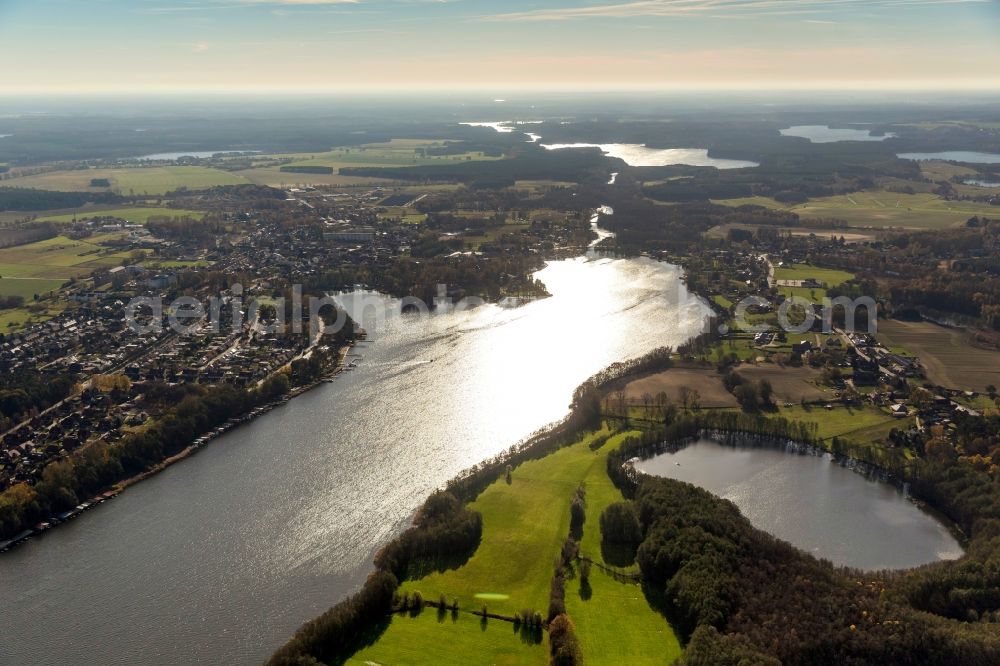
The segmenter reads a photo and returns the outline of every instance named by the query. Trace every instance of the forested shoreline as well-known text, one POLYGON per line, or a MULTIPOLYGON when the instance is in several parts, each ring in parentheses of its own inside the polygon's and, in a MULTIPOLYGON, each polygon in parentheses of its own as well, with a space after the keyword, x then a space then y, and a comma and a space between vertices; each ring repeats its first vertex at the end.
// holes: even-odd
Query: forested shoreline
MULTIPOLYGON (((627 439, 607 457, 607 472, 624 497, 601 515, 600 526, 604 543, 633 550, 648 601, 664 613, 686 642, 683 665, 902 663, 986 664, 1000 660, 1000 637, 991 629, 1000 612, 1000 495, 989 476, 970 467, 922 461, 904 470, 916 495, 960 525, 969 537, 966 557, 897 572, 869 572, 835 567, 751 526, 734 505, 688 483, 633 474, 625 463, 642 450, 682 443, 708 431, 816 445, 815 431, 799 422, 757 415, 718 412, 686 414, 627 439)), ((356 650, 377 640, 393 615, 414 603, 394 593, 399 583, 435 566, 458 565, 474 552, 482 536, 481 520, 463 506, 524 461, 544 457, 577 440, 579 434, 600 428, 601 391, 622 379, 671 366, 669 350, 657 350, 643 358, 609 367, 577 388, 570 416, 495 458, 474 467, 449 483, 447 491, 433 494, 418 513, 413 526, 379 551, 375 571, 360 592, 306 625, 271 658, 270 664, 344 663, 356 650), (459 559, 442 560, 444 546, 459 559)), ((572 620, 550 605, 548 629, 553 649, 552 663, 583 663, 572 634, 572 620), (553 636, 568 641, 559 659, 553 636)), ((560 569, 578 558, 572 531, 579 526, 576 510, 553 580, 553 604, 562 588, 560 569)), ((582 506, 586 499, 581 489, 572 501, 582 506)), ((608 438, 597 437, 591 446, 603 446, 608 438)))

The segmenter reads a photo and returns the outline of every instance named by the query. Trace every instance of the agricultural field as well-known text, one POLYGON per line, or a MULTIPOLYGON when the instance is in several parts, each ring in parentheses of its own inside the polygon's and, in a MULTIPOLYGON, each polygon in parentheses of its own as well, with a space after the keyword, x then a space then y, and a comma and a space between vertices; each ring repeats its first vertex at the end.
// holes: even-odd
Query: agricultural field
POLYGON ((64 303, 49 299, 33 303, 29 303, 26 307, 0 310, 0 333, 12 333, 30 324, 41 323, 59 314, 65 307, 64 303))
POLYGON ((370 144, 354 147, 341 147, 323 153, 280 156, 297 158, 287 166, 329 166, 335 169, 354 166, 417 166, 476 160, 493 160, 502 158, 485 156, 482 152, 470 152, 451 155, 426 155, 426 149, 443 146, 445 142, 402 139, 395 139, 389 142, 370 144))
POLYGON ((3 279, 40 280, 42 284, 49 284, 53 281, 64 282, 70 278, 83 276, 98 268, 109 267, 121 264, 122 260, 127 258, 128 254, 111 251, 97 243, 104 237, 96 237, 85 240, 74 240, 64 236, 57 236, 52 238, 16 247, 0 249, 0 275, 3 279))
POLYGON ((289 159, 293 161, 282 166, 299 167, 319 166, 332 168, 333 174, 282 172, 280 166, 263 166, 235 172, 252 183, 281 187, 329 185, 344 186, 382 184, 392 183, 392 180, 362 176, 341 175, 337 172, 343 167, 393 167, 431 165, 476 160, 490 160, 502 158, 487 156, 480 152, 435 156, 425 154, 428 148, 444 146, 445 142, 414 139, 394 139, 388 142, 368 144, 350 147, 338 147, 326 152, 281 154, 259 156, 265 159, 289 159))
POLYGON ((22 296, 26 302, 31 302, 35 295, 44 296, 51 292, 57 291, 66 281, 61 279, 53 279, 22 277, 0 277, 0 296, 22 296))
POLYGON ((144 224, 152 217, 160 216, 177 217, 188 217, 200 219, 204 216, 205 212, 186 209, 179 209, 160 207, 143 207, 115 208, 82 208, 70 213, 43 216, 36 219, 43 221, 62 223, 70 223, 74 221, 100 216, 109 216, 124 219, 131 223, 144 224))
MULTIPOLYGON (((371 143, 360 146, 347 146, 318 153, 295 153, 261 156, 268 159, 288 159, 292 161, 282 166, 293 167, 330 167, 334 174, 316 174, 281 171, 281 167, 268 166, 237 172, 256 182, 260 173, 269 172, 280 174, 288 182, 312 182, 313 176, 337 176, 342 167, 385 167, 420 166, 477 160, 494 160, 503 158, 487 156, 481 152, 460 153, 455 155, 427 155, 427 149, 444 146, 445 141, 426 141, 418 139, 394 139, 384 143, 371 143)), ((372 178, 345 176, 359 182, 371 182, 372 178)))
MULTIPOLYGON (((801 226, 797 227, 775 226, 774 230, 779 233, 806 237, 814 235, 819 238, 828 238, 832 237, 843 238, 847 243, 872 241, 876 240, 885 233, 876 229, 868 230, 857 228, 848 229, 831 227, 817 228, 801 226)), ((730 229, 738 229, 753 232, 758 231, 759 225, 731 223, 714 227, 705 232, 706 237, 728 239, 730 229)))
POLYGON ((676 367, 634 380, 625 386, 626 398, 633 404, 642 404, 643 397, 646 393, 654 397, 664 391, 672 402, 679 403, 681 386, 698 391, 702 408, 738 407, 738 403, 733 395, 726 390, 716 369, 712 367, 703 368, 686 368, 676 367))
POLYGON ((316 186, 338 186, 343 187, 380 185, 389 184, 394 181, 386 179, 366 177, 341 175, 335 172, 331 174, 297 173, 283 172, 277 167, 262 167, 235 172, 251 183, 285 189, 293 187, 316 186))
POLYGON ((821 372, 814 368, 806 366, 796 367, 782 366, 772 363, 755 365, 742 365, 736 368, 740 375, 749 380, 758 382, 764 380, 769 381, 774 389, 775 401, 797 403, 801 401, 811 402, 834 398, 832 391, 820 387, 821 372))
POLYGON ((235 173, 202 166, 155 166, 121 168, 66 170, 8 179, 4 184, 11 187, 23 187, 61 191, 111 191, 126 195, 162 195, 179 188, 200 189, 216 186, 245 184, 250 181, 235 173), (90 187, 91 179, 108 179, 111 184, 109 188, 90 187))
MULTIPOLYGON (((357 653, 349 663, 410 664, 417 653, 422 661, 463 664, 548 663, 547 642, 524 641, 508 622, 492 619, 484 622, 466 612, 486 604, 489 612, 509 615, 527 608, 546 612, 553 565, 569 529, 569 507, 574 491, 583 482, 586 488, 587 514, 580 551, 600 562, 599 515, 606 506, 622 497, 606 475, 606 454, 619 445, 625 434, 616 435, 595 452, 588 447, 599 432, 541 459, 527 462, 514 469, 510 485, 502 477, 481 494, 469 507, 483 515, 483 537, 480 546, 464 566, 404 583, 401 591, 420 591, 426 599, 457 598, 461 610, 453 622, 450 612, 439 618, 436 609, 428 609, 415 618, 398 614, 373 644, 357 653)), ((565 585, 569 617, 577 624, 584 658, 592 663, 668 663, 680 654, 680 644, 666 620, 649 606, 639 585, 619 583, 594 567, 591 572, 592 588, 581 596, 578 578, 571 576, 565 585)))
POLYGON ((851 273, 844 271, 820 268, 806 264, 795 264, 784 266, 776 266, 774 272, 774 278, 778 285, 779 291, 786 296, 794 296, 814 301, 825 297, 827 288, 838 286, 855 277, 851 273), (812 279, 820 283, 823 287, 792 286, 782 285, 782 281, 800 282, 812 279))
POLYGON ((947 201, 933 194, 904 194, 879 190, 812 199, 808 203, 793 205, 783 205, 771 199, 761 197, 715 200, 716 203, 732 206, 752 204, 794 212, 804 219, 817 218, 832 218, 846 221, 850 227, 873 228, 896 227, 922 229, 942 229, 960 226, 968 219, 976 215, 996 215, 996 209, 988 204, 962 201, 947 201))
POLYGON ((797 405, 779 408, 780 416, 798 421, 817 424, 819 438, 828 441, 834 437, 843 437, 863 441, 872 430, 882 428, 901 427, 901 420, 894 417, 878 408, 871 406, 845 406, 841 404, 832 404, 832 408, 828 409, 824 406, 809 405, 805 406, 797 405))
POLYGON ((989 384, 1000 387, 1000 352, 979 348, 972 345, 967 333, 960 329, 950 328, 927 322, 906 322, 895 320, 879 320, 877 338, 891 348, 901 348, 917 356, 926 370, 928 380, 935 384, 953 388, 970 389, 983 392, 989 384))
POLYGON ((949 181, 954 177, 975 177, 978 172, 974 169, 949 162, 929 160, 919 162, 921 173, 925 178, 936 181, 949 181))

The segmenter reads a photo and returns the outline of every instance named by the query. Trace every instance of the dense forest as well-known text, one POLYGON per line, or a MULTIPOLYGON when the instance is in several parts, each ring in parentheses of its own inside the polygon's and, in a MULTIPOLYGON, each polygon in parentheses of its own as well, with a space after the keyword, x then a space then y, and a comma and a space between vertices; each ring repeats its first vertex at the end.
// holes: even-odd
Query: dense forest
POLYGON ((505 160, 473 161, 409 167, 343 167, 339 171, 343 175, 387 178, 412 181, 429 181, 442 180, 462 182, 476 188, 495 188, 513 185, 517 180, 549 180, 601 184, 606 182, 610 163, 598 150, 576 150, 548 151, 536 146, 514 149, 505 160))
POLYGON ((36 211, 73 208, 78 208, 88 203, 101 204, 111 204, 121 202, 123 198, 111 192, 65 192, 13 187, 0 187, 0 211, 36 211))
POLYGON ((68 376, 48 376, 26 371, 0 374, 0 431, 4 431, 16 424, 34 415, 66 397, 74 386, 74 381, 68 376))

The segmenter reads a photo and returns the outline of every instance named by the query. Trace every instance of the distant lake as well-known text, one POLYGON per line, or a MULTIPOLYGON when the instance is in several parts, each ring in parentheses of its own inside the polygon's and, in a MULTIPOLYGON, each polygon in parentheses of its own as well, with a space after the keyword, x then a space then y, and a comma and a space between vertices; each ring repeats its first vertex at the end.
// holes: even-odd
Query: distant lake
POLYGON ((185 157, 196 158, 209 158, 219 154, 250 153, 258 153, 261 151, 239 150, 215 150, 213 151, 194 151, 168 152, 152 154, 131 158, 141 160, 177 160, 185 157))
POLYGON ((463 122, 459 124, 470 127, 477 127, 490 128, 500 133, 511 133, 515 130, 510 121, 486 121, 482 122, 463 122))
POLYGON ((976 186, 981 187, 992 188, 996 188, 1000 187, 1000 182, 996 182, 979 179, 967 179, 962 181, 964 184, 976 186))
POLYGON ((661 149, 650 148, 643 144, 600 144, 574 143, 572 144, 542 144, 543 149, 552 150, 590 148, 598 148, 606 155, 621 159, 631 166, 657 166, 680 165, 712 167, 726 169, 757 167, 759 163, 750 161, 709 157, 706 149, 681 148, 661 149))
POLYGON ((897 158, 919 161, 939 160, 986 164, 996 164, 1000 163, 1000 154, 971 151, 942 151, 944 152, 921 153, 917 152, 911 153, 903 153, 897 154, 897 158))
MULTIPOLYGON (((530 121, 492 121, 462 122, 458 124, 463 126, 489 128, 501 133, 514 133, 521 126, 542 124, 545 121, 535 120, 530 121)), ((534 133, 522 131, 527 137, 529 143, 536 143, 542 139, 541 135, 534 133)))
POLYGON ((871 570, 907 568, 939 560, 956 559, 963 554, 962 548, 946 526, 922 510, 894 486, 873 480, 833 462, 830 454, 794 453, 777 448, 729 446, 704 438, 676 452, 662 454, 636 464, 636 469, 644 473, 692 483, 736 504, 753 525, 791 543, 804 551, 837 564, 871 570))
POLYGON ((816 125, 794 126, 780 130, 781 135, 788 136, 806 138, 813 143, 828 143, 846 141, 883 141, 888 138, 895 137, 895 133, 886 133, 882 135, 873 135, 871 130, 866 130, 842 128, 832 128, 828 126, 816 125))

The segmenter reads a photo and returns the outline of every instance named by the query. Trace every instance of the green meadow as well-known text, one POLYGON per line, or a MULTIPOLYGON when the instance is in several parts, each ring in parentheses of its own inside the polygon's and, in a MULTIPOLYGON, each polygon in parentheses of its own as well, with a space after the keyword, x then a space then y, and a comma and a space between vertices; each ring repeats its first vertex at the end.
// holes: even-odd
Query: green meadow
POLYGON ((905 194, 881 190, 874 190, 827 197, 814 198, 803 204, 786 205, 765 197, 756 197, 715 200, 715 203, 732 206, 751 204, 797 213, 802 219, 837 219, 846 221, 849 226, 877 228, 897 227, 921 229, 943 229, 962 225, 969 218, 976 215, 995 215, 995 208, 987 204, 965 201, 949 201, 930 193, 905 194))
POLYGON ((491 160, 500 158, 487 156, 480 152, 470 152, 446 155, 427 155, 426 149, 443 146, 443 142, 432 142, 416 140, 397 139, 389 142, 352 147, 336 148, 327 152, 305 155, 289 155, 284 157, 299 158, 287 166, 329 166, 336 170, 342 167, 355 166, 416 166, 475 160, 491 160))
POLYGON ((854 278, 853 274, 845 271, 821 268, 806 264, 796 264, 789 266, 776 266, 774 273, 775 280, 802 280, 813 279, 825 286, 821 287, 804 287, 778 286, 779 292, 788 297, 795 297, 815 302, 825 297, 827 293, 827 288, 835 287, 854 278))
MULTIPOLYGON (((416 617, 398 613, 374 643, 358 652, 349 663, 403 664, 418 660, 436 663, 543 664, 548 662, 547 644, 523 640, 511 623, 491 618, 484 622, 467 612, 486 606, 489 612, 508 616, 527 608, 546 614, 554 562, 569 531, 571 496, 582 482, 586 489, 586 519, 580 553, 602 563, 598 517, 607 505, 623 498, 606 474, 607 453, 619 445, 627 433, 616 435, 595 452, 588 445, 607 431, 587 435, 583 440, 540 459, 526 462, 514 469, 509 485, 503 477, 486 489, 469 507, 483 515, 483 537, 479 547, 463 566, 404 583, 400 592, 420 592, 427 600, 457 599, 461 610, 455 618, 429 607, 416 617)), ((591 569, 589 589, 581 589, 579 577, 571 574, 566 583, 567 614, 576 625, 585 661, 593 664, 616 663, 671 663, 681 652, 680 643, 666 619, 650 606, 639 584, 619 582, 595 566, 591 569)))
POLYGON ((232 172, 202 166, 153 166, 143 167, 84 169, 57 171, 10 179, 4 184, 13 187, 23 187, 61 191, 113 191, 125 195, 162 195, 181 188, 200 189, 216 186, 246 184, 248 180, 232 172), (110 187, 98 188, 90 186, 93 179, 108 179, 110 187))
POLYGON ((162 216, 175 217, 189 217, 200 219, 204 216, 205 212, 186 209, 176 209, 172 208, 139 206, 135 207, 104 209, 97 209, 83 208, 71 213, 43 216, 37 220, 61 223, 68 223, 78 220, 101 216, 109 216, 124 219, 133 223, 144 224, 152 217, 162 216))
POLYGON ((17 247, 0 249, 0 277, 14 289, 21 282, 40 281, 40 284, 62 283, 71 278, 83 276, 98 268, 106 268, 121 264, 128 254, 109 250, 97 243, 100 237, 83 240, 74 240, 62 235, 17 247))

